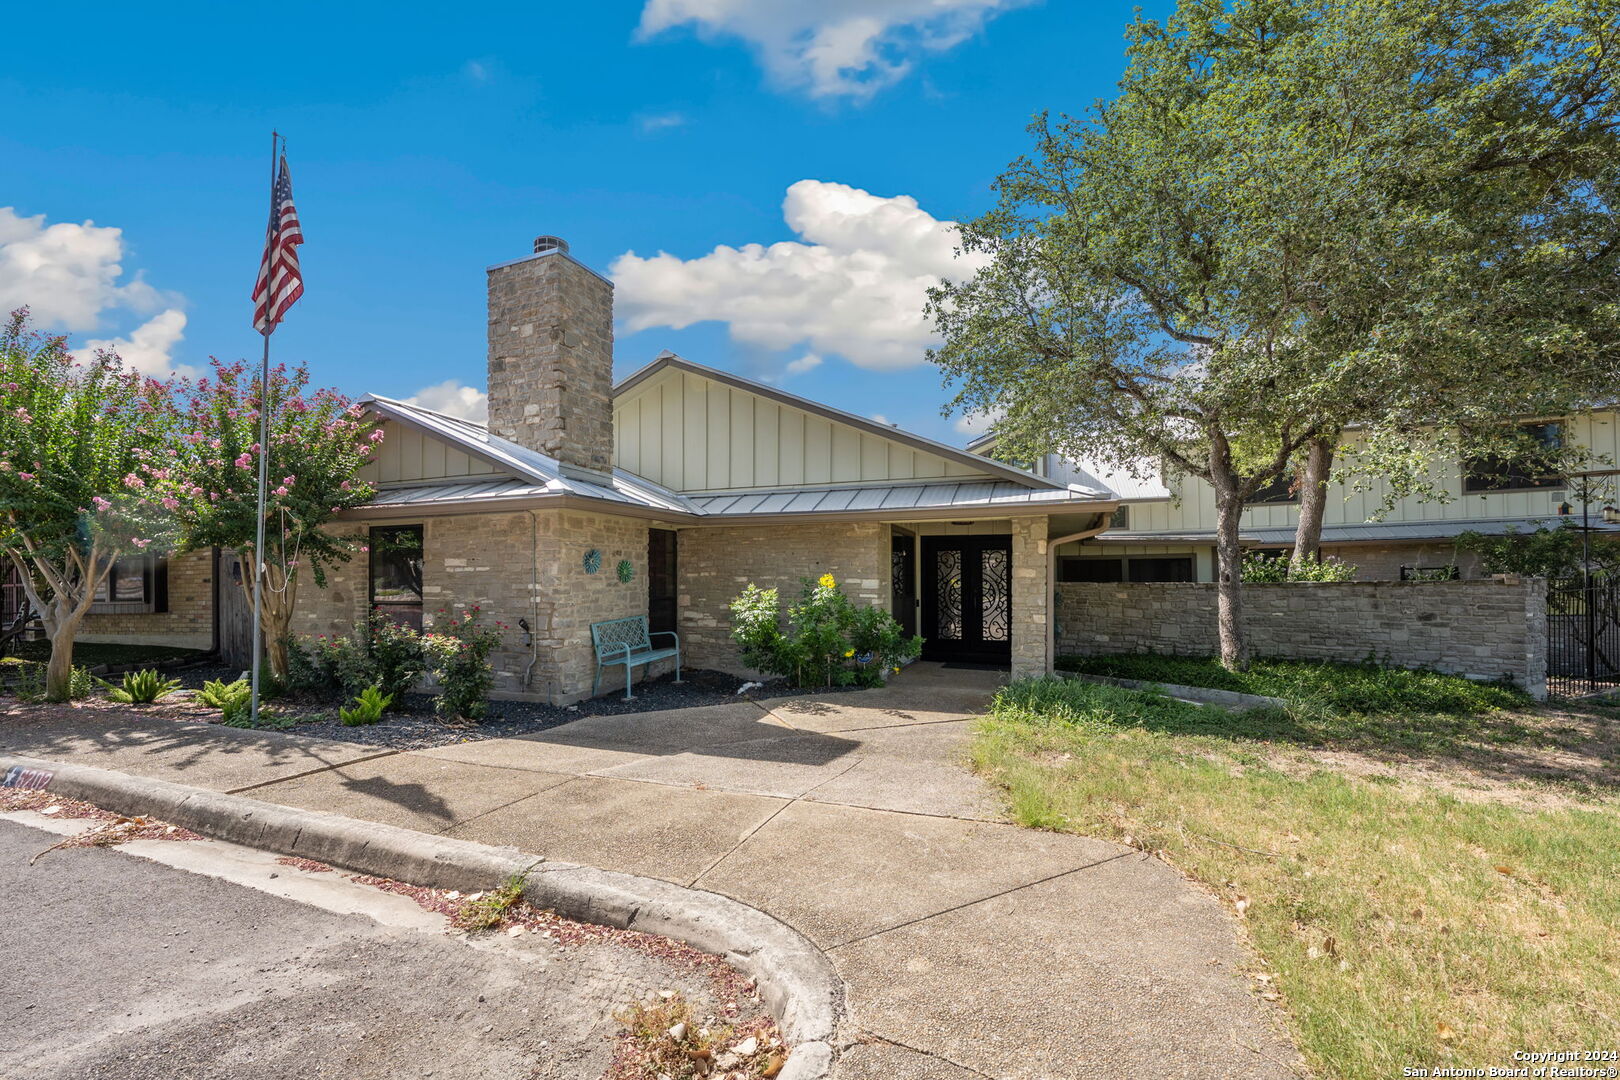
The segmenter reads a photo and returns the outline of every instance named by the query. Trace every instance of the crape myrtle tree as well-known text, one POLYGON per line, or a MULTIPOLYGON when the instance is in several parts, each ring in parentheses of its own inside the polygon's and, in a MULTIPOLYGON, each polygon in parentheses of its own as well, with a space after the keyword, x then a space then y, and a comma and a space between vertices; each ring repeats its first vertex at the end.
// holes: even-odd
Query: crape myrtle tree
MULTIPOLYGON (((328 568, 347 561, 362 546, 360 539, 335 524, 339 513, 368 503, 375 491, 357 472, 374 455, 383 433, 359 406, 331 389, 310 390, 307 369, 272 368, 269 381, 269 464, 261 622, 270 669, 278 679, 287 676, 286 642, 301 580, 307 579, 324 589, 328 568)), ((218 546, 238 550, 246 570, 239 583, 250 605, 253 599, 260 441, 261 389, 257 371, 240 364, 214 362, 211 376, 179 385, 177 396, 187 483, 177 511, 190 547, 218 546)))
MULTIPOLYGON (((1569 404, 1613 371, 1601 324, 1614 315, 1611 239, 1591 207, 1606 205, 1614 186, 1595 155, 1572 155, 1570 169, 1597 177, 1566 198, 1527 175, 1576 137, 1527 120, 1566 106, 1533 105, 1523 42, 1560 72, 1541 76, 1550 86, 1580 79, 1582 49, 1536 20, 1546 9, 1602 31, 1597 5, 1474 0, 1414 5, 1385 0, 1184 1, 1167 24, 1141 19, 1128 28, 1128 64, 1119 95, 1081 119, 1037 117, 1034 150, 999 178, 997 208, 963 228, 963 247, 984 269, 933 291, 929 305, 945 344, 932 356, 959 391, 953 406, 997 416, 998 446, 1019 457, 1053 450, 1129 471, 1152 469, 1204 479, 1216 492, 1220 651, 1228 667, 1244 663, 1238 528, 1244 501, 1280 476, 1304 476, 1307 542, 1314 551, 1336 439, 1351 424, 1361 428, 1359 468, 1417 490, 1439 442, 1517 451, 1505 418, 1569 404), (1492 177, 1472 184, 1426 180, 1443 163, 1455 175, 1492 177), (1514 172, 1505 145, 1526 132, 1537 136, 1517 146, 1529 161, 1514 172), (1580 280, 1555 292, 1537 284, 1555 268, 1580 280)), ((1579 137, 1601 145, 1613 132, 1595 120, 1579 137)))
POLYGON ((114 353, 102 351, 86 362, 76 360, 61 337, 44 336, 30 328, 25 308, 13 313, 0 335, 0 555, 14 568, 33 610, 37 613, 52 645, 46 671, 46 696, 51 701, 67 700, 75 636, 117 559, 131 554, 165 552, 177 538, 176 455, 171 454, 172 417, 169 385, 125 369, 114 353))

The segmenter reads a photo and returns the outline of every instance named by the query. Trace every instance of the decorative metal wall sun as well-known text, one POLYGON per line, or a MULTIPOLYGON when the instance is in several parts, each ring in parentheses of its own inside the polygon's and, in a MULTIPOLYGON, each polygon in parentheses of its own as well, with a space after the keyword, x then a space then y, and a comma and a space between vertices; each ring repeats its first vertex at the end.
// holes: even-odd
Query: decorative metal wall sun
POLYGON ((630 560, 624 559, 619 562, 616 569, 618 580, 622 583, 628 583, 634 578, 634 566, 630 560))
POLYGON ((600 570, 602 563, 602 557, 601 552, 597 549, 590 549, 583 555, 583 569, 588 574, 595 574, 600 570))

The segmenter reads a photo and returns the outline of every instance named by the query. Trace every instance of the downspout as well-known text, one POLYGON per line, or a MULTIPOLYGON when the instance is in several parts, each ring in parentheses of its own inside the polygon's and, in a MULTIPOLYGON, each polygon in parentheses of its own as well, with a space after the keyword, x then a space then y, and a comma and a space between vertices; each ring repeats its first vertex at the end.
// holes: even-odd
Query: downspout
POLYGON ((1045 670, 1049 675, 1054 670, 1058 607, 1057 600, 1055 566, 1056 551, 1059 546, 1093 537, 1107 530, 1110 524, 1111 512, 1098 512, 1094 527, 1057 538, 1049 538, 1046 545, 1048 587, 1051 598, 1051 616, 1047 621, 1045 648, 1045 670))
POLYGON ((527 512, 531 520, 531 541, 530 545, 531 563, 531 615, 529 631, 531 658, 525 670, 522 684, 525 692, 530 690, 532 682, 532 672, 538 661, 538 578, 537 555, 537 512, 531 509, 527 512))

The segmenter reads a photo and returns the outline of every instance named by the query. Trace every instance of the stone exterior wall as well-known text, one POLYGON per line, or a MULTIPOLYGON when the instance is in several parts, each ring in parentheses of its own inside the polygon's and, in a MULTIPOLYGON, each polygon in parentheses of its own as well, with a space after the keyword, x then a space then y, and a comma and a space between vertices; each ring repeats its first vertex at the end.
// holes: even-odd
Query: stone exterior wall
MULTIPOLYGON (((429 628, 438 612, 458 613, 476 606, 486 624, 505 623, 502 643, 492 655, 495 693, 567 704, 589 697, 596 668, 589 627, 594 622, 647 613, 647 524, 637 520, 583 512, 552 510, 434 517, 424 519, 423 622, 429 628), (584 553, 593 548, 602 552, 601 569, 595 574, 584 573, 584 553), (635 568, 630 583, 619 582, 616 564, 627 558, 635 568), (518 619, 527 619, 535 640, 526 646, 518 619)), ((365 613, 368 597, 368 559, 363 553, 329 573, 325 591, 304 583, 293 622, 295 633, 347 634, 365 613)), ((617 673, 622 688, 622 669, 608 669, 606 686, 617 673)), ((647 677, 648 669, 636 669, 637 680, 647 677)), ((655 676, 669 666, 653 667, 655 676)))
POLYGON ((802 578, 831 573, 855 604, 890 607, 891 529, 887 524, 862 524, 770 525, 682 529, 679 536, 679 629, 686 664, 744 675, 752 674, 742 662, 730 633, 729 604, 749 583, 781 590, 784 606, 800 592, 802 578))
POLYGON ((92 613, 86 617, 76 639, 85 642, 147 644, 199 649, 210 649, 213 638, 213 555, 210 549, 173 556, 168 560, 168 610, 164 612, 92 613))
POLYGON ((565 465, 603 475, 611 475, 614 440, 612 409, 612 284, 564 253, 555 251, 495 267, 488 270, 488 378, 490 431, 559 460, 565 465))
POLYGON ((1011 525, 1012 596, 1011 641, 1011 673, 1014 678, 1049 672, 1048 642, 1051 590, 1048 579, 1049 563, 1047 552, 1048 522, 1046 518, 1024 518, 1013 518, 1011 525))
MULTIPOLYGON (((1481 679, 1508 678, 1540 698, 1545 696, 1547 638, 1544 583, 1538 579, 1485 579, 1435 583, 1367 582, 1250 585, 1244 587, 1244 622, 1252 655, 1357 662, 1371 657, 1394 666, 1426 668, 1481 679)), ((1205 583, 1100 584, 1063 583, 1057 585, 1057 652, 1076 655, 1145 652, 1200 656, 1216 654, 1216 586, 1205 583)))
POLYGON ((1400 581, 1402 566, 1429 568, 1456 565, 1461 578, 1479 578, 1482 574, 1479 557, 1475 553, 1459 552, 1449 540, 1419 544, 1380 545, 1368 544, 1334 545, 1323 544, 1323 555, 1334 555, 1357 567, 1356 581, 1400 581))

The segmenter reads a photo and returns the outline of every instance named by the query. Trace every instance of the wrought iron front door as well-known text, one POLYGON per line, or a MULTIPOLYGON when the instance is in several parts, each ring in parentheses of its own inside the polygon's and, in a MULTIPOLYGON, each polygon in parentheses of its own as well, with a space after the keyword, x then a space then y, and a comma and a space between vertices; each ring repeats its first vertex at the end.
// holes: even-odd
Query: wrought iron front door
POLYGON ((933 660, 996 664, 1010 664, 1012 566, 1009 536, 932 536, 923 538, 922 579, 924 658, 933 660))

